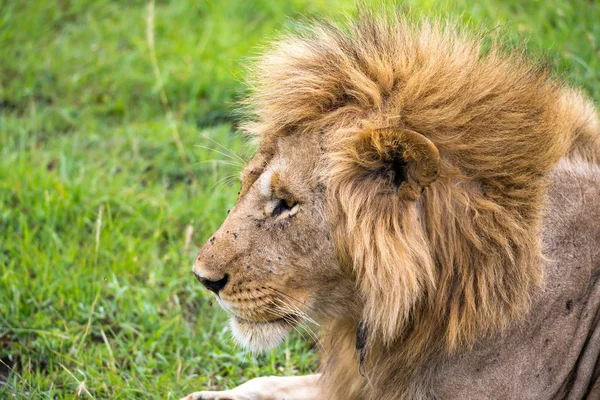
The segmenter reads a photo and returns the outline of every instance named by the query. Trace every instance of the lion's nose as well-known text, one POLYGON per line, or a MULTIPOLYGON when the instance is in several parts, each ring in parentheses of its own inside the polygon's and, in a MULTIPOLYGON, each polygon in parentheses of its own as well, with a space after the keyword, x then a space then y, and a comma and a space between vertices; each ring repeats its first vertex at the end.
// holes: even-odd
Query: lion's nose
POLYGON ((225 274, 223 278, 218 280, 211 280, 207 278, 201 276, 201 275, 194 271, 194 274, 200 283, 213 292, 218 295, 221 290, 226 286, 229 280, 229 274, 225 274))

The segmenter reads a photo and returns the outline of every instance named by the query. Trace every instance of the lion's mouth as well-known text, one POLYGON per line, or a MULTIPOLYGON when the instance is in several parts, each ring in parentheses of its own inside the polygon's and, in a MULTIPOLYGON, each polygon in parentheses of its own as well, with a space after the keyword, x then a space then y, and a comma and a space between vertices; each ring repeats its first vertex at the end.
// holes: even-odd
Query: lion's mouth
POLYGON ((231 331, 236 341, 244 347, 253 351, 265 351, 278 345, 291 330, 296 329, 298 325, 302 325, 302 314, 286 313, 282 310, 274 309, 260 309, 246 310, 253 316, 240 315, 239 308, 220 298, 219 303, 230 315, 230 325, 231 331))
POLYGON ((297 322, 297 317, 291 314, 287 315, 280 318, 274 318, 274 319, 258 321, 250 320, 235 314, 233 314, 232 317, 236 322, 244 324, 253 325, 262 325, 282 323, 287 325, 294 326, 297 322))

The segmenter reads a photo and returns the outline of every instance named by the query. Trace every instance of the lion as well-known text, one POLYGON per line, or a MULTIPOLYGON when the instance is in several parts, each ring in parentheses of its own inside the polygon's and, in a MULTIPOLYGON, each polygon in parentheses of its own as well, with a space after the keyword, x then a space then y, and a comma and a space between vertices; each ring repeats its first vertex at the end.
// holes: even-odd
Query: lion
POLYGON ((508 50, 496 40, 486 41, 483 34, 465 32, 455 24, 427 21, 414 23, 401 16, 364 15, 340 27, 328 22, 315 24, 305 32, 280 38, 256 63, 251 80, 253 89, 245 103, 250 113, 243 129, 258 140, 258 151, 242 172, 240 197, 222 225, 201 249, 192 268, 197 278, 231 315, 230 326, 236 341, 256 352, 277 346, 291 329, 307 325, 319 328, 323 356, 319 374, 300 377, 260 377, 226 392, 193 392, 186 399, 266 400, 271 399, 509 399, 600 398, 600 122, 591 101, 517 50, 508 50))

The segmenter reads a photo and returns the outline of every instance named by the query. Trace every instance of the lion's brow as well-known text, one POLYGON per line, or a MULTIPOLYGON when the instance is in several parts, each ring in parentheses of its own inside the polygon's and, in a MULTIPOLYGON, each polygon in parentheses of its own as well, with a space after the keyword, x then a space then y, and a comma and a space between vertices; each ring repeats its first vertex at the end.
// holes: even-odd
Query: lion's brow
POLYGON ((281 177, 281 173, 278 171, 273 174, 271 178, 271 184, 272 192, 275 197, 279 199, 294 201, 295 199, 290 191, 287 186, 284 179, 281 177))

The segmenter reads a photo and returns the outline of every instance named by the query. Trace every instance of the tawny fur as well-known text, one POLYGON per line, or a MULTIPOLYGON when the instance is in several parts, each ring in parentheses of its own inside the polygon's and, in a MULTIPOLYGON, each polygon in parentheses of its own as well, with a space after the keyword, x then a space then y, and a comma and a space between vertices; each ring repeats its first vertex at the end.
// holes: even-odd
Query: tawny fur
MULTIPOLYGON (((527 62, 521 53, 505 52, 494 40, 484 51, 482 35, 464 34, 452 24, 426 22, 413 26, 401 17, 381 18, 366 16, 342 29, 322 23, 305 34, 283 38, 259 60, 253 79, 254 90, 248 101, 254 118, 244 128, 261 139, 261 152, 254 161, 258 171, 268 162, 272 147, 280 137, 298 132, 320 136, 326 167, 320 171, 329 203, 328 219, 333 227, 340 261, 358 283, 362 303, 361 316, 370 330, 364 381, 359 373, 354 348, 356 320, 333 319, 324 337, 329 356, 324 360, 325 382, 337 399, 386 398, 382 382, 393 382, 404 387, 406 397, 426 396, 424 389, 414 386, 415 378, 426 383, 428 373, 420 367, 439 356, 470 347, 476 339, 499 332, 526 311, 531 293, 541 279, 540 224, 550 171, 562 157, 577 157, 593 163, 600 161, 600 128, 594 108, 579 92, 552 78, 547 70, 527 62), (401 198, 377 181, 355 178, 362 172, 353 153, 360 132, 390 127, 415 131, 429 139, 438 148, 441 160, 439 175, 416 201, 401 198)), ((253 184, 250 178, 243 187, 253 184)))

